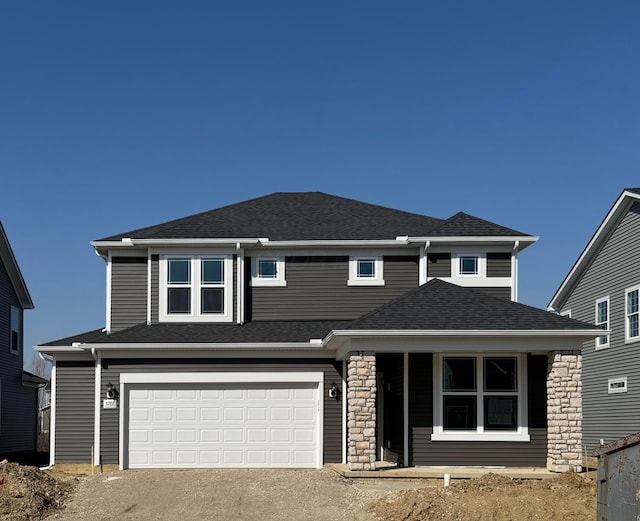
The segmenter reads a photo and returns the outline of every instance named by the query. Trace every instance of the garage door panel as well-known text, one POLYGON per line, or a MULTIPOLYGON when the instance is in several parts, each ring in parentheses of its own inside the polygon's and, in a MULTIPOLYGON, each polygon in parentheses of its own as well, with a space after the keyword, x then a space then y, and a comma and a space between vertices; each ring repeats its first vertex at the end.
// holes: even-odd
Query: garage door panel
POLYGON ((318 396, 317 383, 302 384, 145 384, 133 384, 128 390, 128 466, 132 468, 163 467, 315 467, 318 462, 318 396))

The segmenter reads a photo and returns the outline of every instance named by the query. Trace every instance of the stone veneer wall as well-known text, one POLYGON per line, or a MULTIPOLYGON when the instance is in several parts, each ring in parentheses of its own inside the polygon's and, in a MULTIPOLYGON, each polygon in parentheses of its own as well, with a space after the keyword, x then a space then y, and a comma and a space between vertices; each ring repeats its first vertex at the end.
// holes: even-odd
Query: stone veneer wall
POLYGON ((350 470, 375 470, 376 449, 376 357, 374 352, 350 353, 348 361, 348 391, 347 395, 348 425, 348 439, 347 462, 350 470))
POLYGON ((550 471, 563 472, 571 470, 582 471, 582 384, 581 380, 582 360, 581 352, 577 350, 563 351, 550 351, 547 378, 547 414, 548 418, 547 467, 550 471))

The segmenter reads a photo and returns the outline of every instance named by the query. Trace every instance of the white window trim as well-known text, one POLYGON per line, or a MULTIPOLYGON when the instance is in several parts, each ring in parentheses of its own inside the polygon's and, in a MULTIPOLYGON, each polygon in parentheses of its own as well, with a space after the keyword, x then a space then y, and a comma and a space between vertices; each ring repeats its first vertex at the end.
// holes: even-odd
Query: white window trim
POLYGON ((9 349, 11 354, 19 355, 22 342, 22 323, 21 311, 19 307, 12 305, 10 307, 10 312, 9 349), (15 330, 17 333, 17 345, 15 350, 13 347, 13 333, 15 330), (17 317, 17 323, 14 323, 14 317, 17 317))
MULTIPOLYGON (((610 297, 606 296, 596 300, 595 302, 594 319, 594 324, 599 326, 603 324, 607 325, 606 330, 610 329, 611 312, 610 301, 610 297), (598 322, 598 305, 603 302, 607 302, 607 322, 598 322)), ((608 333, 600 336, 596 337, 595 342, 595 350, 604 349, 610 347, 610 336, 608 333), (600 343, 602 337, 606 337, 606 342, 600 343)))
POLYGON ((274 256, 255 256, 251 258, 251 286, 261 286, 282 287, 287 286, 285 275, 285 261, 284 257, 274 256), (272 260, 276 262, 276 278, 259 278, 259 260, 272 260))
POLYGON ((486 278, 486 253, 460 251, 452 253, 452 273, 454 277, 461 278, 486 278), (477 273, 473 274, 469 274, 461 273, 461 259, 464 257, 477 257, 477 273))
POLYGON ((629 322, 628 299, 628 294, 634 291, 638 291, 640 299, 640 284, 632 287, 625 289, 625 319, 625 343, 630 343, 640 341, 640 335, 632 337, 629 334, 629 322))
POLYGON ((383 269, 383 256, 379 255, 359 255, 349 257, 349 278, 347 282, 347 286, 384 286, 385 284, 383 269), (358 277, 357 272, 358 262, 365 260, 374 260, 375 277, 358 277))
POLYGON ((618 378, 612 378, 608 379, 608 394, 612 394, 625 393, 628 391, 627 381, 627 377, 620 377, 618 378), (625 384, 621 387, 612 387, 612 385, 619 384, 621 383, 625 384))
POLYGON ((193 255, 177 253, 175 254, 163 254, 159 256, 159 322, 177 322, 181 323, 198 322, 233 322, 233 256, 226 254, 201 254, 193 255), (200 292, 200 260, 209 258, 224 258, 224 314, 199 314, 200 292), (167 258, 187 258, 191 259, 191 313, 171 314, 167 313, 167 258))
POLYGON ((560 316, 564 316, 570 318, 572 318, 572 310, 570 309, 563 311, 559 313, 560 316))
MULTIPOLYGON (((433 410, 434 426, 431 441, 502 441, 527 442, 531 439, 528 431, 527 386, 527 378, 526 355, 515 353, 449 353, 434 355, 433 374, 435 389, 433 400, 433 410), (478 384, 479 388, 482 384, 482 377, 484 369, 483 358, 495 356, 504 357, 515 357, 517 361, 517 367, 518 389, 517 393, 518 415, 517 421, 518 427, 515 431, 484 431, 483 427, 484 419, 483 405, 482 400, 478 400, 478 427, 476 431, 445 431, 443 426, 442 407, 443 388, 442 375, 442 365, 444 357, 456 357, 475 358, 478 384)), ((484 395, 482 391, 477 396, 484 395)))

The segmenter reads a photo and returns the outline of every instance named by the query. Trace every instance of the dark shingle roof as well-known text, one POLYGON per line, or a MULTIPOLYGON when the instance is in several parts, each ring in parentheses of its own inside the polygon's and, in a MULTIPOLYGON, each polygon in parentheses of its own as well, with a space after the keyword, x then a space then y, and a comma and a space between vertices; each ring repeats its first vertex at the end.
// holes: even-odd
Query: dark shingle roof
POLYGON ((275 321, 271 322, 251 322, 243 325, 229 324, 157 324, 153 325, 141 324, 110 334, 96 330, 43 344, 43 346, 69 346, 73 343, 97 344, 104 343, 178 343, 186 344, 195 343, 275 343, 308 342, 312 339, 322 339, 333 329, 342 329, 348 325, 350 321, 275 321))
POLYGON ((639 195, 640 195, 640 188, 626 188, 625 191, 631 192, 636 194, 639 195))
POLYGON ((525 234, 461 213, 445 221, 431 217, 402 211, 318 192, 302 192, 298 193, 276 193, 160 224, 107 237, 101 240, 120 240, 125 237, 150 239, 193 238, 268 238, 272 240, 371 240, 394 239, 398 236, 442 236, 485 235, 489 236, 504 235, 526 236, 525 234))
POLYGON ((345 330, 417 330, 450 331, 454 330, 505 331, 509 330, 523 331, 570 330, 595 329, 596 326, 551 313, 540 309, 485 294, 480 291, 462 287, 439 280, 435 278, 426 284, 401 296, 395 300, 350 323, 345 330))

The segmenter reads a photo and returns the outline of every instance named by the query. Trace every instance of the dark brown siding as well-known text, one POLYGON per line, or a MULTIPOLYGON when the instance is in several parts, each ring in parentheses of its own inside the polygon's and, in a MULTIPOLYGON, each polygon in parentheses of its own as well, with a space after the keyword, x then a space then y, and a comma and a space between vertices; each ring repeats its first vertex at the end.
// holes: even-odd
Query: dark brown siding
POLYGON ((94 388, 95 366, 93 361, 72 362, 68 361, 58 361, 56 365, 56 404, 55 463, 91 463, 91 448, 94 443, 94 388))
POLYGON ((428 354, 410 354, 409 397, 410 448, 411 466, 495 466, 518 467, 529 466, 546 467, 547 440, 546 429, 539 421, 541 408, 546 407, 540 395, 540 382, 545 382, 546 378, 540 375, 541 365, 536 360, 528 370, 529 390, 536 395, 529 398, 530 418, 536 418, 536 423, 529 428, 531 442, 467 442, 431 441, 430 437, 433 431, 433 381, 432 356, 428 354))
POLYGON ((111 331, 114 332, 138 324, 146 322, 147 318, 147 296, 148 262, 147 257, 113 257, 111 268, 111 331))
POLYGON ((487 255, 487 277, 511 277, 511 254, 508 252, 489 252, 487 255))
MULTIPOLYGON (((118 359, 103 359, 103 386, 106 393, 106 384, 109 380, 115 385, 119 385, 119 374, 126 372, 190 372, 269 371, 273 372, 302 371, 324 371, 324 463, 340 463, 342 459, 342 406, 343 392, 338 400, 328 398, 328 391, 334 382, 341 390, 342 386, 342 362, 335 362, 325 359, 291 359, 287 360, 277 359, 244 360, 240 359, 168 359, 162 362, 139 359, 134 360, 118 359)), ((101 450, 104 463, 118 463, 119 416, 117 411, 103 410, 101 418, 101 450)))
POLYGON ((452 276, 451 269, 452 266, 451 261, 451 253, 427 253, 427 277, 433 277, 448 278, 452 276))
POLYGON ((316 319, 333 320, 354 319, 386 303, 409 290, 418 286, 418 257, 392 256, 384 258, 384 286, 348 286, 349 270, 347 257, 286 257, 286 287, 247 287, 248 301, 252 304, 248 314, 252 320, 312 320, 316 319))

